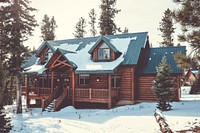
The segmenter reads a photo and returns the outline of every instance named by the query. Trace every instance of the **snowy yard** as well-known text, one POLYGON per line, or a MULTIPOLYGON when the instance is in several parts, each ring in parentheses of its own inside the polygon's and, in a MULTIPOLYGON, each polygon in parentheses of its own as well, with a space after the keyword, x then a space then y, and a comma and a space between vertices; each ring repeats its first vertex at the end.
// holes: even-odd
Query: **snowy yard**
MULTIPOLYGON (((15 125, 10 133, 42 133, 46 132, 51 133, 123 133, 156 133, 160 132, 158 124, 155 119, 154 114, 156 107, 156 102, 145 102, 139 104, 123 106, 108 110, 92 109, 76 109, 71 106, 65 108, 58 112, 41 112, 41 108, 33 109, 28 112, 24 112, 20 115, 13 114, 9 114, 12 119, 12 125, 15 125)), ((182 97, 180 102, 176 102, 172 103, 173 110, 162 113, 165 116, 166 120, 170 127, 174 132, 185 129, 190 129, 196 126, 200 126, 200 95, 188 95, 188 89, 184 87, 182 93, 182 97)))

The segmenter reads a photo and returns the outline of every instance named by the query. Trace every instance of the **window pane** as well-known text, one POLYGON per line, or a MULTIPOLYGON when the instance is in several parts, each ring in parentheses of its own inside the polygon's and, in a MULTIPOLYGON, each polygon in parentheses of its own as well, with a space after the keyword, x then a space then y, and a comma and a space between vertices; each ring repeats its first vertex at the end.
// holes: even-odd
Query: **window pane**
POLYGON ((110 59, 110 49, 102 49, 104 50, 103 55, 104 59, 110 59))
POLYGON ((121 87, 121 79, 122 78, 118 77, 116 79, 116 87, 121 87))
POLYGON ((81 84, 79 85, 84 85, 84 78, 80 78, 79 83, 81 84))
POLYGON ((86 78, 85 80, 85 84, 89 84, 90 82, 89 78, 86 78))
POLYGON ((111 87, 115 87, 115 82, 114 79, 115 81, 114 77, 112 77, 111 82, 111 87))
POLYGON ((99 49, 98 52, 98 59, 101 59, 99 60, 103 59, 103 49, 99 49))

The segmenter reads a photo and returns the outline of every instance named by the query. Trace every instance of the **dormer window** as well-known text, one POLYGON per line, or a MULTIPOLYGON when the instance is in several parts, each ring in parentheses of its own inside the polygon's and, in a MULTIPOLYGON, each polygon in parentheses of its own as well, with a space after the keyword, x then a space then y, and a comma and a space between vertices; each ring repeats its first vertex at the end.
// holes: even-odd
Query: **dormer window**
POLYGON ((98 52, 98 60, 110 60, 110 49, 106 43, 104 43, 99 47, 98 52))

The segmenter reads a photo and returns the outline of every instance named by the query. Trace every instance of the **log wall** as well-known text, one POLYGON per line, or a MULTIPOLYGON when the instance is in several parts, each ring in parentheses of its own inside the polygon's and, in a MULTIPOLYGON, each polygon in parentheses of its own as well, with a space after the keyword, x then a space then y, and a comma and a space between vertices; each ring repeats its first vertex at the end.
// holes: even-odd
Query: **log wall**
POLYGON ((121 73, 121 86, 120 90, 119 95, 120 100, 134 100, 134 67, 132 66, 122 66, 121 68, 120 66, 119 73, 121 73))
MULTIPOLYGON (((137 81, 137 88, 136 94, 137 96, 135 97, 139 100, 151 101, 155 101, 156 100, 156 96, 153 92, 151 88, 152 88, 153 84, 154 83, 152 83, 155 78, 156 80, 156 75, 142 75, 138 76, 136 83, 137 81)), ((176 90, 174 92, 174 99, 175 101, 179 101, 180 95, 180 85, 181 87, 180 81, 180 77, 177 75, 173 75, 174 79, 176 83, 176 85, 174 86, 176 90)))

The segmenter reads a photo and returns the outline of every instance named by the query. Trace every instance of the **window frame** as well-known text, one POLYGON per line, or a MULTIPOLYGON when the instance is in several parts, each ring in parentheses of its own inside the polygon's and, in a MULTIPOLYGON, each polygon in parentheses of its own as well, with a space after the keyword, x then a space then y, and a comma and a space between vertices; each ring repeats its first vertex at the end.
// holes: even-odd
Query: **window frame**
POLYGON ((104 43, 98 48, 97 53, 98 51, 97 56, 98 54, 98 60, 110 60, 111 58, 111 51, 109 47, 106 43, 104 43), (107 59, 106 57, 105 53, 106 55, 107 53, 107 59), (103 54, 102 55, 102 56, 99 55, 103 54), (101 53, 100 54, 100 52, 101 52, 101 53))
POLYGON ((121 88, 121 79, 121 75, 112 75, 111 78, 111 88, 116 88, 117 89, 121 88), (117 84, 118 79, 120 82, 118 83, 117 84), (114 79, 114 84, 113 82, 114 79), (119 85, 118 86, 118 84, 119 84, 119 85))
POLYGON ((90 75, 88 74, 79 74, 79 85, 82 86, 86 86, 90 84, 90 75), (81 83, 81 80, 83 80, 83 83, 81 83), (87 80, 88 80, 88 81, 87 82, 87 80))

